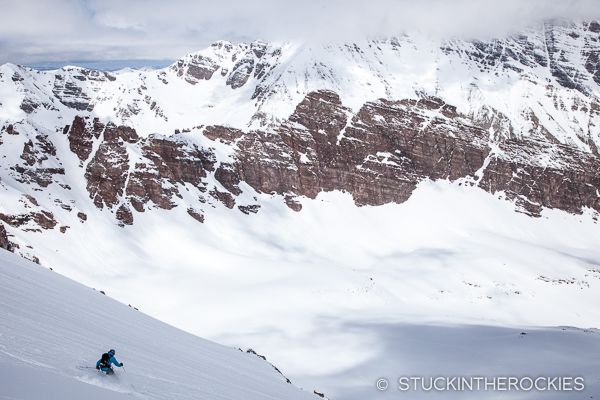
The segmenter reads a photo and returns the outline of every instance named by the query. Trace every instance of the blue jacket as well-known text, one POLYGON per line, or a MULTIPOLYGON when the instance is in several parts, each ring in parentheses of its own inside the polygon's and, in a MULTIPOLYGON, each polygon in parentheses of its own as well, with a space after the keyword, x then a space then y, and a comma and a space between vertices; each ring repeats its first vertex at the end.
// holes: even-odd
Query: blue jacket
MULTIPOLYGON (((106 371, 109 369, 110 369, 111 364, 113 364, 117 366, 117 367, 121 367, 122 365, 116 360, 114 356, 111 356, 111 357, 108 362, 108 366, 103 367, 99 368, 104 371, 106 371)), ((102 360, 101 359, 97 362, 96 366, 99 367, 101 363, 102 360)))

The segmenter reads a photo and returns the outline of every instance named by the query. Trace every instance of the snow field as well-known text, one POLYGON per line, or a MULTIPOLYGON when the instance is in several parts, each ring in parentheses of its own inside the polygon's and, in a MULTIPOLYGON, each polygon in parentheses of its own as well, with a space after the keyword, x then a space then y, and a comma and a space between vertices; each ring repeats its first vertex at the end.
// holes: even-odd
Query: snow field
MULTIPOLYGON (((50 231, 39 234, 15 231, 17 242, 31 244, 43 265, 91 286, 122 302, 187 331, 233 347, 253 348, 276 365, 295 383, 307 389, 320 391, 333 398, 355 399, 386 395, 373 387, 378 374, 392 378, 399 373, 449 371, 478 374, 501 372, 528 374, 585 372, 586 382, 593 382, 597 362, 587 356, 598 346, 596 330, 587 330, 582 341, 566 334, 557 326, 597 327, 600 275, 598 268, 600 231, 590 212, 577 216, 546 209, 538 220, 514 211, 514 204, 459 182, 423 182, 405 204, 356 208, 349 195, 337 192, 320 194, 315 200, 304 199, 301 213, 290 211, 279 196, 256 194, 262 207, 257 214, 245 215, 216 203, 207 210, 204 225, 190 218, 183 207, 135 214, 135 225, 123 229, 114 225, 106 211, 92 215, 85 224, 77 223, 66 234, 50 231), (548 338, 525 350, 517 341, 521 331, 541 333, 532 336, 548 338), (431 349, 463 349, 466 354, 489 354, 481 359, 458 358, 454 353, 435 352, 431 349), (562 360, 555 369, 543 369, 555 358, 562 360), (429 340, 417 341, 421 331, 429 340), (527 355, 515 362, 521 352, 527 355)), ((599 389, 596 385, 584 393, 599 389)))

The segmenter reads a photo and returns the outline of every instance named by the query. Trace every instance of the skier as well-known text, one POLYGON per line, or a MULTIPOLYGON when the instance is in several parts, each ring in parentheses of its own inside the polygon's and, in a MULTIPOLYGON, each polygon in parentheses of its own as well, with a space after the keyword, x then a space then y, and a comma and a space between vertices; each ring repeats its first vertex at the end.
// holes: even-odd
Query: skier
POLYGON ((96 369, 101 370, 108 375, 114 374, 114 371, 111 365, 112 363, 118 367, 122 367, 124 363, 120 363, 114 358, 115 352, 116 350, 112 349, 107 352, 103 354, 101 359, 96 363, 96 369))

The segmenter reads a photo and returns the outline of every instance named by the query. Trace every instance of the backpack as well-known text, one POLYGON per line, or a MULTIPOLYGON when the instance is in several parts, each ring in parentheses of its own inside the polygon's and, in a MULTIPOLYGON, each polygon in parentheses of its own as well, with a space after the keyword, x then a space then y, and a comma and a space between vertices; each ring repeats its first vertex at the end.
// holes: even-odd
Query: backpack
POLYGON ((103 367, 109 367, 110 358, 112 357, 109 353, 106 353, 102 354, 100 366, 103 367))

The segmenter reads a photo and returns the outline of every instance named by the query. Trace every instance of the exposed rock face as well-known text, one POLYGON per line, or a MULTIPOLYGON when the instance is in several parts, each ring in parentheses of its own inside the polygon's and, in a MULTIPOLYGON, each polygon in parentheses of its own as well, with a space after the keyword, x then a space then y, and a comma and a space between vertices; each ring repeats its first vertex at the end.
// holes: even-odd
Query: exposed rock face
MULTIPOLYGON (((38 134, 34 137, 26 142, 25 141, 20 159, 24 161, 22 166, 20 163, 10 167, 13 172, 11 174, 16 181, 22 183, 34 183, 43 188, 47 187, 54 182, 53 175, 65 175, 65 169, 56 167, 56 164, 61 165, 56 157, 56 149, 54 145, 46 135, 38 134)), ((18 131, 11 125, 7 128, 7 132, 18 135, 18 131)))
POLYGON ((55 157, 56 155, 56 148, 53 143, 49 140, 48 136, 39 134, 40 135, 36 135, 37 145, 41 152, 42 153, 51 156, 55 157))
POLYGON ((139 213, 144 211, 143 205, 151 201, 159 207, 165 209, 171 209, 174 205, 171 200, 173 195, 180 196, 175 183, 189 183, 202 191, 206 191, 205 184, 201 179, 207 177, 207 171, 212 171, 215 160, 213 154, 187 142, 176 138, 162 138, 151 136, 140 143, 145 162, 136 163, 134 172, 130 176, 127 192, 133 206, 139 213))
MULTIPOLYGON (((177 185, 188 183, 202 191, 206 191, 206 183, 202 179, 207 177, 207 173, 214 170, 215 158, 212 153, 176 136, 170 138, 152 135, 145 139, 139 139, 136 130, 126 126, 118 126, 110 122, 104 125, 96 119, 92 122, 83 118, 76 117, 72 125, 65 127, 64 132, 68 133, 72 151, 84 162, 94 149, 94 143, 102 134, 102 140, 86 168, 85 176, 90 197, 98 208, 116 209, 116 216, 120 226, 133 224, 133 216, 129 205, 138 212, 145 212, 145 205, 150 201, 159 208, 170 209, 174 207, 173 196, 181 197, 177 185), (127 151, 127 146, 134 146, 142 155, 132 166, 127 151)), ((82 222, 86 219, 86 215, 80 212, 79 216, 82 222)))
POLYGON ((289 195, 284 196, 284 200, 287 206, 291 209, 297 212, 301 211, 302 207, 302 204, 296 200, 293 196, 289 195))
POLYGON ((238 129, 228 127, 220 126, 209 126, 204 129, 203 135, 212 140, 220 139, 225 143, 230 144, 244 135, 244 132, 238 129))
POLYGON ((215 170, 215 178, 230 192, 234 195, 238 195, 242 193, 238 185, 241 181, 240 177, 233 164, 227 163, 221 163, 219 167, 215 170))
POLYGON ((600 186, 600 160, 595 156, 561 144, 552 144, 538 140, 509 140, 499 145, 501 153, 492 155, 479 186, 491 192, 506 191, 508 198, 517 198, 530 214, 537 216, 542 207, 557 208, 572 213, 581 213, 582 207, 587 207, 600 211, 600 198, 597 193, 600 186), (553 160, 548 164, 540 161, 545 159, 553 160))
POLYGON ((245 214, 248 215, 251 213, 257 213, 261 206, 259 205, 249 205, 247 206, 238 206, 238 209, 245 214))
POLYGON ((25 113, 30 114, 34 112, 40 105, 40 104, 28 98, 24 98, 20 106, 20 107, 25 113))
MULTIPOLYGON (((421 94, 418 100, 387 101, 383 99, 366 103, 355 113, 343 105, 335 92, 322 90, 308 94, 288 120, 268 130, 245 131, 222 126, 209 126, 202 130, 204 136, 232 147, 233 157, 219 161, 211 149, 204 149, 179 134, 168 137, 153 134, 142 140, 133 128, 77 117, 64 131, 68 136, 71 150, 82 162, 92 156, 85 171, 88 192, 96 207, 114 209, 119 226, 131 225, 134 219, 132 211, 143 212, 153 207, 171 209, 179 202, 181 185, 191 185, 231 209, 235 207, 244 182, 259 192, 283 195, 287 205, 295 211, 301 211, 300 195, 315 199, 319 192, 337 190, 351 193, 357 205, 380 205, 392 202, 401 203, 409 198, 418 183, 426 179, 447 179, 452 181, 462 178, 492 193, 503 191, 508 199, 514 199, 523 212, 537 217, 543 207, 556 208, 579 214, 584 206, 599 210, 600 162, 597 156, 547 139, 543 130, 528 138, 507 137, 490 135, 490 127, 502 119, 490 120, 482 126, 482 120, 457 113, 456 108, 435 97, 421 94), (209 188, 207 179, 211 173, 220 186, 209 188), (127 151, 128 145, 140 157, 132 162, 127 151)), ((43 158, 56 153, 47 137, 39 136, 36 141, 25 142, 22 158, 28 167, 38 165, 43 158)), ((57 224, 50 216, 39 213, 3 217, 7 223, 17 226, 32 220, 47 230, 57 224)), ((260 204, 241 204, 237 208, 245 214, 259 212, 260 204)), ((200 222, 204 222, 204 212, 189 205, 188 214, 200 222)))
POLYGON ((261 79, 265 74, 268 63, 261 62, 260 59, 265 55, 267 47, 267 43, 260 41, 255 41, 248 46, 244 44, 239 47, 239 51, 231 57, 235 63, 228 76, 225 84, 229 86, 233 89, 239 88, 245 85, 254 72, 254 77, 261 79))
POLYGON ((96 71, 79 68, 62 68, 55 76, 53 92, 54 96, 64 105, 70 108, 80 111, 92 111, 94 107, 94 103, 90 95, 79 83, 87 82, 89 86, 93 88, 105 82, 111 81, 115 81, 116 77, 107 72, 96 71))
POLYGON ((201 80, 210 80, 214 72, 218 70, 220 66, 216 62, 209 58, 198 54, 195 54, 180 60, 170 68, 176 72, 178 77, 184 77, 187 82, 194 85, 201 80))
POLYGON ((38 228, 47 229, 53 229, 58 223, 53 213, 41 207, 36 199, 29 195, 24 195, 18 200, 24 212, 17 214, 8 214, 0 213, 0 219, 10 226, 16 228, 20 228, 25 231, 42 231, 38 228))
POLYGON ((549 67, 550 72, 559 84, 564 87, 577 90, 587 95, 591 94, 587 81, 587 73, 591 74, 595 82, 600 84, 599 64, 598 35, 597 28, 600 24, 596 21, 584 23, 582 29, 577 24, 555 21, 555 23, 545 23, 538 29, 529 31, 524 34, 515 35, 504 39, 488 41, 474 41, 472 48, 461 48, 453 43, 448 44, 442 48, 443 51, 464 53, 468 59, 477 63, 482 70, 489 70, 498 66, 518 72, 523 72, 523 66, 530 67, 549 67), (586 60, 580 69, 578 60, 586 60), (583 42, 583 50, 580 49, 580 42, 583 42))
POLYGON ((216 161, 212 152, 200 148, 182 139, 174 138, 160 138, 152 137, 147 140, 142 148, 145 152, 145 156, 154 161, 161 171, 161 176, 166 178, 171 179, 175 182, 187 182, 197 187, 202 187, 202 178, 207 177, 206 172, 214 170, 213 166, 216 161))
POLYGON ((52 229, 57 225, 57 221, 54 219, 54 215, 51 212, 42 210, 41 212, 37 213, 32 213, 33 220, 40 226, 44 229, 52 229))
POLYGON ((104 124, 101 124, 97 118, 94 119, 93 123, 89 124, 89 118, 83 118, 76 116, 71 126, 67 126, 63 132, 68 133, 68 137, 70 145, 70 150, 78 156, 81 161, 86 161, 91 153, 93 145, 93 139, 98 138, 105 128, 104 124))
POLYGON ((19 174, 15 176, 15 180, 21 183, 35 183, 42 187, 46 187, 50 185, 53 181, 53 175, 57 174, 64 175, 65 173, 64 168, 24 168, 18 165, 10 168, 19 174))
POLYGON ((248 80, 254 68, 254 59, 251 57, 246 57, 239 60, 234 66, 233 70, 230 74, 226 82, 227 85, 231 86, 232 89, 236 89, 243 86, 248 80))
MULTIPOLYGON (((537 216, 542 207, 555 208, 579 214, 584 206, 600 211, 600 204, 597 190, 600 186, 600 159, 573 147, 534 138, 496 141, 483 129, 438 98, 422 95, 420 100, 407 100, 392 102, 382 100, 366 103, 355 116, 342 105, 336 93, 328 91, 310 93, 285 124, 271 132, 255 131, 244 133, 221 127, 210 127, 205 130, 206 137, 232 144, 234 140, 238 148, 234 164, 222 163, 215 172, 215 178, 234 196, 239 194, 239 183, 243 180, 259 192, 284 194, 287 205, 298 212, 302 205, 293 198, 300 196, 313 198, 321 191, 341 190, 351 193, 358 205, 379 205, 391 202, 401 203, 409 198, 417 183, 425 179, 456 179, 470 177, 472 182, 492 193, 503 191, 530 215, 537 216)), ((232 208, 234 200, 214 190, 211 194, 232 208)), ((251 211, 244 205, 243 212, 251 211)))
POLYGON ((1 213, 0 214, 0 220, 4 221, 6 223, 10 226, 17 227, 27 224, 31 219, 31 215, 29 214, 15 215, 9 215, 1 213))
POLYGON ((15 130, 13 124, 10 124, 6 126, 3 126, 2 130, 3 132, 5 131, 9 134, 14 135, 18 135, 18 131, 15 130))
POLYGON ((133 223, 133 216, 129 208, 124 204, 122 204, 117 211, 116 216, 116 217, 119 222, 119 226, 124 227, 124 225, 132 225, 133 223))
POLYGON ((204 215, 199 212, 193 208, 191 207, 187 209, 188 214, 201 223, 204 223, 204 215))
POLYGON ((230 193, 226 192, 222 192, 217 189, 218 188, 212 188, 214 189, 209 192, 210 195, 224 204, 227 208, 231 209, 235 206, 235 201, 230 193))
MULTIPOLYGON (((379 205, 391 202, 401 203, 409 198, 417 183, 425 179, 456 179, 469 177, 489 192, 505 191, 509 199, 516 199, 527 214, 538 215, 542 207, 558 208, 577 214, 583 206, 600 210, 596 188, 600 187, 598 158, 571 147, 533 138, 521 139, 514 138, 492 143, 487 132, 438 98, 422 95, 420 99, 395 102, 381 100, 365 104, 355 115, 342 105, 338 95, 330 90, 309 93, 286 122, 272 131, 243 131, 221 126, 205 127, 204 136, 236 147, 235 162, 221 162, 217 168, 214 154, 175 136, 171 138, 151 136, 141 141, 134 129, 78 118, 66 130, 72 150, 83 161, 89 157, 95 140, 103 133, 103 141, 85 170, 89 193, 97 207, 118 207, 117 218, 123 226, 134 222, 128 203, 138 212, 143 212, 148 201, 165 210, 174 207, 173 196, 180 196, 177 185, 188 183, 206 192, 206 175, 214 171, 214 177, 227 191, 212 188, 210 195, 231 209, 236 205, 235 197, 241 194, 240 183, 244 181, 258 191, 284 195, 287 206, 297 211, 302 208, 296 196, 315 197, 321 191, 341 190, 351 193, 358 205, 379 205), (139 147, 143 156, 131 169, 126 143, 139 147), (490 154, 491 144, 497 145, 498 150, 490 154), (539 159, 556 160, 550 164, 539 159)), ((31 141, 25 144, 22 159, 30 166, 39 162, 41 156, 55 152, 49 143, 42 152, 31 141)), ((258 207, 242 204, 239 209, 246 214, 258 211, 258 207)), ((41 226, 50 227, 41 219, 41 226)), ((16 223, 15 217, 6 223, 16 223)))
POLYGON ((290 118, 276 133, 251 132, 238 142, 240 148, 238 169, 240 178, 259 191, 314 197, 321 191, 340 190, 350 192, 359 205, 377 205, 393 202, 403 202, 409 197, 418 182, 426 178, 454 180, 466 176, 472 176, 482 165, 489 151, 486 140, 487 134, 480 129, 458 119, 454 108, 435 98, 425 98, 419 101, 386 102, 382 101, 368 103, 349 121, 350 111, 342 106, 337 94, 326 90, 309 94, 290 118), (438 114, 433 117, 429 116, 431 110, 438 114))
MULTIPOLYGON (((267 52, 267 43, 260 41, 255 41, 249 45, 245 43, 235 46, 228 42, 219 41, 211 45, 211 52, 206 54, 191 54, 177 61, 170 69, 187 82, 194 85, 203 80, 210 80, 216 71, 221 70, 221 75, 226 77, 225 84, 233 89, 237 89, 245 85, 252 76, 259 80, 265 77, 273 65, 273 60, 267 61, 261 60, 267 52)), ((271 57, 276 60, 279 54, 274 52, 271 57)), ((163 83, 169 83, 165 79, 163 83)))
POLYGON ((104 140, 87 166, 85 176, 87 183, 87 189, 96 206, 102 209, 105 205, 109 208, 116 206, 123 195, 129 167, 129 158, 121 137, 117 128, 114 124, 109 123, 104 130, 104 140))
POLYGON ((159 172, 154 163, 136 163, 134 172, 130 176, 127 191, 131 203, 134 209, 139 212, 145 212, 144 205, 149 201, 151 201, 160 207, 166 209, 171 209, 174 205, 171 200, 171 196, 176 189, 170 185, 163 186, 163 182, 159 172))
POLYGON ((84 92, 82 88, 69 76, 57 75, 55 77, 55 82, 53 92, 56 98, 63 104, 68 107, 81 111, 92 111, 94 107, 88 94, 84 92))
POLYGON ((25 143, 22 155, 21 154, 21 159, 25 160, 26 165, 31 166, 35 165, 38 161, 42 161, 45 159, 41 159, 36 156, 40 153, 34 149, 34 145, 32 141, 30 140, 30 141, 25 143))
POLYGON ((12 247, 11 243, 8 239, 6 230, 3 224, 0 223, 0 248, 10 251, 11 251, 12 247))
POLYGON ((0 219, 9 225, 13 227, 19 227, 27 224, 31 221, 35 222, 39 226, 44 229, 53 229, 57 225, 57 221, 54 219, 54 215, 48 211, 42 210, 38 212, 34 211, 26 214, 8 215, 0 213, 0 219))

